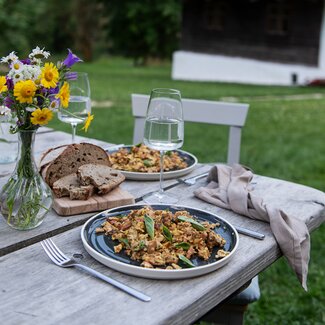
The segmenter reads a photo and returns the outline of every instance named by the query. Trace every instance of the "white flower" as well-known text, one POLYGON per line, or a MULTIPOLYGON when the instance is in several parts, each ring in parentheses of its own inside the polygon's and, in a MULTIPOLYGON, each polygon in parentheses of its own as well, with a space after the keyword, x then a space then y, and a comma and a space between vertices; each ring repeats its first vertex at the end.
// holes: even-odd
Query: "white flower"
POLYGON ((13 61, 10 65, 11 70, 15 71, 13 72, 18 72, 22 71, 24 65, 21 61, 17 60, 13 61))
POLYGON ((12 120, 12 116, 11 111, 8 107, 4 106, 0 106, 0 122, 10 122, 12 120))
POLYGON ((19 81, 24 79, 23 73, 18 71, 19 72, 16 72, 12 70, 8 73, 8 76, 13 82, 15 84, 19 81))
POLYGON ((33 60, 36 59, 41 59, 45 58, 46 59, 50 56, 50 52, 46 51, 45 52, 43 47, 43 49, 39 49, 41 48, 37 46, 36 48, 32 50, 33 51, 29 54, 29 58, 33 60))
POLYGON ((37 109, 34 107, 29 106, 25 108, 27 110, 25 111, 33 112, 37 109))
POLYGON ((1 58, 0 62, 3 63, 7 63, 9 64, 14 61, 18 60, 18 58, 13 50, 8 56, 4 57, 1 58))
POLYGON ((31 63, 34 65, 36 65, 40 66, 42 63, 42 59, 38 58, 35 58, 35 57, 31 59, 31 63))
POLYGON ((39 66, 31 65, 24 65, 23 68, 22 73, 25 81, 29 79, 34 81, 38 79, 40 79, 39 78, 41 74, 41 69, 39 66))
POLYGON ((50 103, 48 108, 53 111, 57 111, 57 109, 58 109, 60 105, 60 101, 56 99, 54 100, 50 103))
POLYGON ((6 115, 11 114, 11 111, 8 107, 4 106, 0 106, 0 115, 6 115))
POLYGON ((0 123, 6 123, 10 121, 10 118, 7 117, 9 116, 3 115, 0 114, 0 123))

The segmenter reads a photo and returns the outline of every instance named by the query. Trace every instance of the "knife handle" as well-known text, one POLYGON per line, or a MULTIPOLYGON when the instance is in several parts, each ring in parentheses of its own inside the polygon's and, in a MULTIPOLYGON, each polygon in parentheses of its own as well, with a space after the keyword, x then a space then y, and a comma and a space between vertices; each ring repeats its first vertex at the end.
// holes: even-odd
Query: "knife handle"
POLYGON ((236 226, 235 228, 238 232, 239 233, 252 237, 257 239, 262 240, 265 238, 265 235, 261 233, 248 229, 242 227, 236 226))

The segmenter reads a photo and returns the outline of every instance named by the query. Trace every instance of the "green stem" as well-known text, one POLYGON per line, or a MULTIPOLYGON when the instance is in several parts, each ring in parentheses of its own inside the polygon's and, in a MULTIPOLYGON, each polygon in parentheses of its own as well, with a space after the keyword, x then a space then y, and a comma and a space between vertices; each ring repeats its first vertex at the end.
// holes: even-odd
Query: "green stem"
POLYGON ((19 150, 20 150, 19 160, 17 164, 17 172, 20 178, 21 177, 32 178, 34 175, 34 168, 33 147, 32 148, 35 132, 29 131, 21 131, 18 135, 20 138, 20 146, 19 150))

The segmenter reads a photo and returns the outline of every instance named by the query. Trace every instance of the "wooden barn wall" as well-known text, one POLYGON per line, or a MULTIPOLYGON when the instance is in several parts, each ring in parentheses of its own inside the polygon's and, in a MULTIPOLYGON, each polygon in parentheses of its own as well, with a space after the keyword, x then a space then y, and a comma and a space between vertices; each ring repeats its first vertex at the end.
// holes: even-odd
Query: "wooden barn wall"
MULTIPOLYGON (((270 3, 278 1, 264 0, 231 0, 223 1, 224 16, 220 26, 216 28, 207 25, 207 13, 211 5, 211 1, 219 2, 223 0, 183 0, 183 13, 181 43, 181 49, 195 52, 236 56, 277 62, 302 64, 316 66, 318 62, 319 43, 323 5, 323 0, 283 0, 289 9, 287 25, 287 32, 282 34, 271 34, 267 25, 270 3)), ((214 13, 209 12, 210 16, 214 13)))

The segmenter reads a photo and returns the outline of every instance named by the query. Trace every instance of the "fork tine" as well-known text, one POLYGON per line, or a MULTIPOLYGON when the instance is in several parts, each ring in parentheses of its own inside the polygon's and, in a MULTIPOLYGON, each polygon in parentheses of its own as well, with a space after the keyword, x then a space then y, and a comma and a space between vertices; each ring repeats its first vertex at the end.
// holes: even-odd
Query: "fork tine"
POLYGON ((56 246, 57 245, 53 242, 54 241, 49 238, 48 240, 50 244, 51 244, 53 248, 58 254, 62 259, 66 260, 70 259, 56 246))
POLYGON ((58 260, 54 257, 47 247, 44 241, 42 241, 41 244, 44 250, 47 255, 52 261, 54 264, 59 265, 59 264, 58 260))
POLYGON ((56 252, 51 243, 49 240, 46 239, 43 241, 46 246, 52 255, 58 262, 59 263, 61 263, 65 261, 65 259, 64 259, 56 252))

